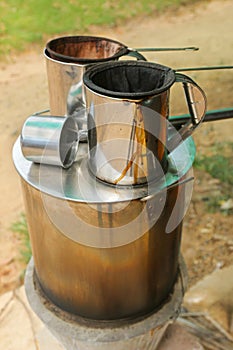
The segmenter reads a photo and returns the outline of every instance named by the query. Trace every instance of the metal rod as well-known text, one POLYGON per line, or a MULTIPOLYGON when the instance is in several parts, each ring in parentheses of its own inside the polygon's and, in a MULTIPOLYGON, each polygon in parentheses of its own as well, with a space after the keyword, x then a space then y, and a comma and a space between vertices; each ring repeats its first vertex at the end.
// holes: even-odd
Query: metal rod
POLYGON ((196 51, 200 49, 197 47, 179 47, 177 48, 136 48, 132 49, 140 52, 154 52, 171 51, 196 51))
MULTIPOLYGON (((220 120, 229 119, 233 118, 233 108, 224 108, 226 109, 211 110, 206 112, 203 122, 207 122, 216 121, 220 120)), ((169 119, 169 123, 170 121, 172 125, 176 127, 180 126, 186 123, 190 118, 191 117, 187 114, 182 114, 184 115, 176 116, 171 116, 169 119)))
POLYGON ((48 113, 50 110, 48 109, 44 109, 46 110, 42 110, 34 113, 31 115, 36 116, 42 114, 48 113))
POLYGON ((233 65, 228 65, 224 66, 225 65, 221 66, 208 66, 198 67, 182 68, 175 69, 176 72, 185 71, 199 71, 212 70, 229 69, 233 69, 233 65))
POLYGON ((162 189, 158 192, 154 194, 149 194, 149 195, 144 197, 139 200, 142 202, 147 201, 164 192, 176 187, 187 183, 194 180, 194 176, 190 177, 180 181, 178 181, 171 185, 162 189))

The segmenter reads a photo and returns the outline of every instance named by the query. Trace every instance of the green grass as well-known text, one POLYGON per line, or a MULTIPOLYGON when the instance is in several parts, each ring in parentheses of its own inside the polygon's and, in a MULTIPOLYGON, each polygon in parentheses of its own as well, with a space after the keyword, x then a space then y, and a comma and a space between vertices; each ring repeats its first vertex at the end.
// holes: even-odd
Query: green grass
POLYGON ((25 215, 23 214, 21 214, 20 218, 15 222, 11 225, 11 229, 18 237, 21 242, 21 247, 20 252, 22 261, 26 264, 28 263, 30 259, 32 254, 30 242, 28 229, 25 215))
POLYGON ((38 43, 41 44, 49 37, 56 35, 68 33, 69 34, 81 34, 88 32, 88 28, 92 25, 103 25, 114 26, 121 23, 125 20, 132 18, 138 15, 147 15, 155 11, 160 12, 172 7, 177 7, 194 2, 190 0, 133 0, 86 0, 84 1, 78 0, 0 0, 0 56, 8 55, 13 51, 25 50, 30 45, 38 43))
POLYGON ((233 160, 232 156, 233 148, 233 141, 228 143, 222 143, 215 146, 212 150, 213 154, 209 156, 203 155, 197 155, 196 160, 195 158, 194 166, 199 169, 203 170, 209 173, 213 177, 218 179, 222 182, 228 185, 233 185, 233 160))
MULTIPOLYGON (((210 195, 208 199, 207 206, 209 211, 212 212, 220 211, 221 209, 221 204, 228 201, 228 200, 232 199, 233 173, 233 159, 232 155, 233 151, 233 142, 224 142, 212 147, 210 155, 197 155, 194 163, 194 167, 210 174, 214 178, 218 179, 221 183, 220 190, 221 193, 217 196, 212 195, 210 190, 210 195)), ((228 209, 222 211, 223 213, 229 215, 233 212, 232 208, 228 209)))

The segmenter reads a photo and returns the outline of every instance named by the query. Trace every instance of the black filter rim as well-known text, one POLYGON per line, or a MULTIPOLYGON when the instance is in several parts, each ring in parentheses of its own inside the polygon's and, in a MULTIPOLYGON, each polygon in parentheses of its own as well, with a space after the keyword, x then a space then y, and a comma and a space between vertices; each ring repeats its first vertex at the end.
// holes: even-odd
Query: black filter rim
MULTIPOLYGON (((84 85, 90 90, 95 92, 100 95, 119 99, 140 100, 151 97, 151 96, 158 95, 167 90, 173 85, 176 79, 175 72, 172 68, 162 65, 155 63, 144 61, 119 61, 113 62, 101 63, 95 66, 91 67, 84 73, 83 78, 84 85), (133 77, 132 73, 136 72, 140 70, 143 74, 143 69, 147 76, 150 76, 150 80, 155 76, 160 76, 164 79, 163 84, 158 84, 161 82, 155 81, 154 87, 142 91, 143 87, 142 82, 138 81, 138 91, 133 91, 135 89, 132 87, 130 88, 132 91, 119 91, 122 90, 121 85, 119 89, 115 88, 111 89, 111 90, 105 87, 109 84, 106 80, 102 79, 101 75, 106 76, 117 70, 119 71, 123 68, 124 73, 131 70, 131 77, 133 77)), ((117 77, 118 81, 117 85, 124 84, 124 75, 122 75, 117 77)))

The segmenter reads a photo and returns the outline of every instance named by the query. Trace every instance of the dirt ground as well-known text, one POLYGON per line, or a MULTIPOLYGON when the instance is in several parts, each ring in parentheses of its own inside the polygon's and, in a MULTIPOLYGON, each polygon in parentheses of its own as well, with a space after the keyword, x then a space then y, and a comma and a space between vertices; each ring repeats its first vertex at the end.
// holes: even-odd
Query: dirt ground
MULTIPOLYGON (((0 197, 0 294, 19 285, 21 273, 24 266, 20 260, 20 240, 10 229, 11 224, 16 221, 24 210, 19 178, 14 168, 11 156, 12 146, 20 133, 24 120, 32 113, 45 109, 49 107, 46 70, 42 47, 33 47, 28 52, 18 55, 13 55, 0 63, 0 104, 1 108, 0 123, 0 197)), ((89 34, 109 37, 120 41, 131 47, 170 47, 197 46, 201 50, 194 52, 181 52, 154 53, 146 54, 148 60, 155 61, 175 68, 211 65, 228 65, 233 64, 233 49, 232 32, 233 4, 231 0, 205 1, 182 8, 175 12, 170 11, 160 16, 141 17, 117 27, 107 28, 90 28, 89 34)), ((210 196, 214 190, 218 190, 221 184, 208 175, 195 170, 195 183, 192 201, 184 222, 182 249, 188 268, 191 285, 214 270, 231 264, 233 247, 232 227, 233 223, 232 216, 225 216, 221 212, 213 214, 207 212, 204 200, 210 196)), ((233 77, 232 70, 217 70, 201 72, 189 72, 191 76, 200 84, 205 91, 208 99, 208 109, 215 109, 233 106, 233 96, 232 91, 233 77)), ((198 152, 203 152, 213 145, 224 141, 233 141, 233 120, 204 123, 194 136, 198 152)), ((172 98, 172 113, 185 112, 181 108, 177 98, 172 98)))

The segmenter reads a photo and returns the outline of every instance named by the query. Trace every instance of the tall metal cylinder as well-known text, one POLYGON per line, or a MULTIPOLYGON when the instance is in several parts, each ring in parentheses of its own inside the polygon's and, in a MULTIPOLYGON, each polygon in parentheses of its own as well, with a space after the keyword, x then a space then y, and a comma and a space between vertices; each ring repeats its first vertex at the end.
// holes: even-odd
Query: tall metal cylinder
POLYGON ((195 153, 192 145, 191 156, 184 158, 182 154, 176 153, 175 157, 182 158, 182 167, 176 175, 170 161, 171 173, 167 173, 170 184, 166 184, 159 190, 154 194, 152 188, 150 196, 146 197, 147 187, 129 190, 120 188, 117 198, 117 189, 97 181, 92 184, 93 176, 87 172, 81 178, 82 164, 77 163, 68 170, 50 167, 34 165, 23 158, 17 142, 13 154, 14 161, 21 178, 30 237, 37 276, 43 290, 54 303, 69 312, 93 319, 105 320, 126 318, 145 314, 157 308, 168 298, 177 276, 186 187, 182 182, 187 176, 195 153), (95 187, 101 198, 91 200, 95 187))

